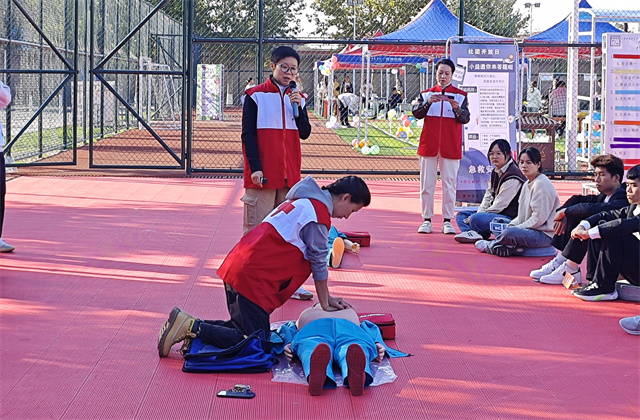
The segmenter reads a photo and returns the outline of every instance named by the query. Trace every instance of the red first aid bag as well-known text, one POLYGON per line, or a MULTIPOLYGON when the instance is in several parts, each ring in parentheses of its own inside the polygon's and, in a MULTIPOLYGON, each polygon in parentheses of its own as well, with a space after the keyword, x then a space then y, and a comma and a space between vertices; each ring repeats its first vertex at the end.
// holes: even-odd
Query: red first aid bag
POLYGON ((393 317, 390 313, 362 313, 358 314, 360 322, 367 321, 371 322, 379 327, 383 340, 391 340, 395 339, 395 329, 396 325, 395 321, 393 317))
POLYGON ((367 232, 341 232, 346 235, 348 240, 352 241, 352 242, 360 244, 361 247, 369 247, 370 245, 371 238, 369 233, 367 232))

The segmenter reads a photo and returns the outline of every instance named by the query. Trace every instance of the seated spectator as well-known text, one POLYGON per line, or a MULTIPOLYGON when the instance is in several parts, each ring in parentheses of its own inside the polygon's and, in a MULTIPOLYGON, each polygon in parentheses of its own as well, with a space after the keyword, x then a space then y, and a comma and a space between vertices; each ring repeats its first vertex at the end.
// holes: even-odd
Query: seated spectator
POLYGON ((339 91, 340 94, 349 93, 354 93, 353 86, 350 80, 350 76, 346 75, 342 83, 340 84, 339 91))
POLYGON ((632 285, 640 286, 640 266, 639 262, 640 248, 640 164, 630 168, 627 174, 627 198, 630 205, 621 209, 602 212, 594 215, 581 222, 572 232, 572 238, 584 241, 591 239, 601 239, 601 245, 598 257, 593 280, 588 284, 574 291, 573 295, 586 301, 594 301, 615 300, 618 296, 615 285, 620 274, 632 285))
POLYGON ((400 93, 398 93, 397 89, 393 87, 391 94, 391 95, 388 99, 387 107, 387 111, 392 110, 390 109, 395 109, 402 100, 402 97, 400 93))
POLYGON ((578 283, 582 283, 582 277, 579 266, 585 256, 589 253, 586 278, 590 281, 593 277, 596 259, 599 253, 600 241, 584 241, 571 239, 571 233, 581 220, 600 212, 622 208, 628 205, 624 186, 621 182, 624 174, 624 165, 622 160, 614 155, 608 154, 597 156, 590 163, 595 169, 595 179, 596 187, 600 193, 599 195, 574 195, 562 206, 558 210, 554 219, 554 236, 551 243, 559 252, 556 257, 539 269, 531 271, 530 276, 536 280, 546 284, 562 284, 566 270, 570 272, 578 283))
POLYGON ((456 214, 456 221, 461 232, 453 238, 458 242, 465 243, 473 243, 482 239, 488 239, 491 235, 490 223, 498 214, 507 222, 516 217, 518 209, 518 199, 521 188, 526 179, 511 157, 511 148, 509 142, 503 139, 498 139, 491 143, 487 156, 494 168, 491 173, 490 182, 478 211, 461 211, 456 214))
POLYGON ((521 151, 519 157, 519 167, 527 179, 521 190, 517 217, 510 222, 508 227, 493 241, 480 240, 475 243, 475 247, 480 251, 504 257, 510 256, 516 253, 521 254, 525 248, 534 248, 549 247, 553 233, 553 220, 555 216, 555 211, 560 205, 558 195, 550 181, 542 172, 541 155, 538 149, 531 146, 521 151))
POLYGON ((344 380, 345 386, 349 387, 352 395, 357 396, 362 395, 365 387, 369 386, 373 381, 369 364, 373 361, 381 362, 387 350, 384 345, 378 329, 374 325, 372 329, 365 325, 361 325, 357 313, 352 309, 327 312, 317 305, 303 311, 296 323, 297 330, 293 332, 293 340, 284 346, 284 353, 289 361, 293 360, 294 354, 298 356, 302 364, 305 376, 309 384, 309 393, 314 396, 321 395, 323 388, 336 388, 336 383, 331 362, 335 361, 340 367, 344 380))

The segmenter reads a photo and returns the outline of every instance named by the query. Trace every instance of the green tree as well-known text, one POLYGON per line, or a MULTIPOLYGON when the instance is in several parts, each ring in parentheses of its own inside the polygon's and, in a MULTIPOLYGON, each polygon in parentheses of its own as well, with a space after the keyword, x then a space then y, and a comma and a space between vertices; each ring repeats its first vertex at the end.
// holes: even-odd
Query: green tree
MULTIPOLYGON (((417 6, 415 0, 363 0, 363 4, 356 4, 356 40, 371 35, 380 29, 384 34, 392 32, 409 22, 412 18, 423 6, 417 6)), ((349 5, 346 0, 314 0, 311 4, 311 9, 315 12, 306 16, 316 26, 315 35, 330 37, 340 39, 353 39, 353 22, 354 12, 353 5, 349 5)))
MULTIPOLYGON (((464 18, 465 22, 491 34, 514 38, 525 30, 529 21, 529 17, 521 15, 520 11, 514 10, 514 5, 517 0, 464 0, 464 18)), ((460 0, 444 0, 447 7, 458 17, 460 0)))

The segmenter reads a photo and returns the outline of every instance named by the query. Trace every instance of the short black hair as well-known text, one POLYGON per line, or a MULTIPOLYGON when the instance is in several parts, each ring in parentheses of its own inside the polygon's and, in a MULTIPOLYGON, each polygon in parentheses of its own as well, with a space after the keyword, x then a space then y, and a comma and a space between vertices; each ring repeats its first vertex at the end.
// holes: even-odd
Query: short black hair
POLYGON ((598 167, 606 169, 608 173, 612 176, 618 175, 619 180, 621 183, 624 175, 624 165, 623 161, 619 157, 609 154, 603 154, 605 155, 600 155, 593 158, 590 163, 594 168, 598 167))
POLYGON ((321 187, 324 190, 328 190, 333 195, 341 195, 347 193, 351 195, 350 202, 357 204, 361 204, 365 207, 369 205, 371 200, 371 195, 367 185, 362 179, 356 176, 346 176, 326 186, 321 187))
POLYGON ((531 160, 534 164, 536 164, 540 163, 539 172, 539 173, 543 173, 543 167, 541 163, 542 161, 542 157, 540 152, 537 148, 533 147, 527 147, 520 152, 519 157, 520 158, 523 154, 527 154, 527 155, 531 160))
POLYGON ((489 155, 492 149, 496 146, 498 146, 498 147, 502 153, 506 156, 508 162, 511 157, 511 149, 510 145, 508 141, 504 139, 498 139, 496 140, 495 140, 491 143, 487 152, 487 157, 490 161, 489 155))
POLYGON ((271 55, 271 62, 276 64, 285 58, 290 57, 294 57, 297 61, 299 65, 300 62, 300 56, 296 50, 291 47, 287 46, 281 46, 274 49, 271 55))
POLYGON ((438 66, 442 65, 446 65, 450 67, 453 74, 454 71, 455 73, 455 65, 452 60, 445 58, 443 59, 442 59, 437 62, 436 69, 437 71, 438 66))
POLYGON ((632 180, 640 179, 640 164, 638 165, 636 165, 629 169, 627 173, 627 179, 632 180))

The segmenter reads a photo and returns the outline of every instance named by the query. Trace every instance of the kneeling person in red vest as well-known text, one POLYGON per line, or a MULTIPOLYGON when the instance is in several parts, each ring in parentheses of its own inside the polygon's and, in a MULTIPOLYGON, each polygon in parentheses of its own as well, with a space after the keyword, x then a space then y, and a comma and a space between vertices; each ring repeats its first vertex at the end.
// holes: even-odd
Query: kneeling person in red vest
POLYGON ((323 310, 338 310, 352 307, 344 299, 330 295, 327 283, 328 232, 331 226, 331 218, 347 218, 353 213, 370 204, 371 196, 366 184, 360 177, 348 176, 322 188, 309 176, 293 186, 287 195, 286 200, 266 217, 263 222, 244 236, 228 255, 217 272, 224 283, 228 308, 231 319, 227 321, 215 320, 199 320, 177 308, 173 309, 160 331, 158 342, 159 357, 166 357, 174 344, 198 336, 203 342, 221 348, 233 346, 252 333, 261 330, 265 333, 266 345, 270 328, 269 315, 277 308, 283 305, 312 273, 318 299, 323 310))

